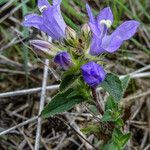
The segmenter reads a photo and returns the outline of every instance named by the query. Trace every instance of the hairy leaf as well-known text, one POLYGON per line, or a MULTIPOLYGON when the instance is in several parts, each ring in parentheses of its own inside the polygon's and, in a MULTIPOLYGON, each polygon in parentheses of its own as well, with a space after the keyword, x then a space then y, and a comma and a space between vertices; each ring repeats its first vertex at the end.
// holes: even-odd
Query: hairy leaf
POLYGON ((51 101, 44 109, 41 114, 42 117, 45 118, 56 115, 57 114, 59 114, 68 110, 72 108, 73 108, 73 106, 80 103, 84 101, 84 98, 80 95, 79 95, 78 91, 75 95, 75 91, 72 89, 70 89, 64 92, 60 93, 59 93, 55 96, 53 97, 51 101))
POLYGON ((104 88, 116 101, 120 101, 120 100, 122 97, 123 92, 122 83, 117 75, 111 74, 113 73, 108 73, 106 76, 106 77, 103 83, 101 84, 102 88, 104 88))
POLYGON ((124 94, 126 90, 130 80, 130 76, 128 75, 126 76, 121 79, 123 91, 123 95, 124 94))
POLYGON ((64 74, 62 78, 62 80, 60 86, 60 91, 64 91, 70 88, 75 81, 79 78, 79 74, 64 74))
POLYGON ((118 105, 117 102, 114 101, 113 97, 109 96, 107 99, 105 106, 105 111, 109 109, 115 111, 119 110, 118 109, 118 105))

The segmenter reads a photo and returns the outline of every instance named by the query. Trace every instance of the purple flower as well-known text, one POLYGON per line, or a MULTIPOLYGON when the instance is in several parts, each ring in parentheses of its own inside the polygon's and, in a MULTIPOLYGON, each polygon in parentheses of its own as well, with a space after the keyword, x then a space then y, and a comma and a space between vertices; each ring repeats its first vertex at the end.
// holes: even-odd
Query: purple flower
POLYGON ((106 73, 105 72, 103 68, 99 65, 94 62, 90 62, 86 64, 81 67, 81 69, 84 81, 91 87, 93 87, 93 88, 97 86, 102 82, 104 81, 106 73))
POLYGON ((57 40, 65 37, 65 31, 66 25, 63 19, 61 14, 60 9, 61 0, 53 0, 53 6, 52 4, 51 6, 47 0, 38 0, 38 7, 42 15, 34 14, 32 14, 25 16, 25 21, 24 19, 23 25, 27 27, 34 27, 46 33, 54 39, 56 39, 57 40))
POLYGON ((71 60, 71 58, 70 54, 64 51, 62 52, 60 52, 55 56, 54 61, 56 63, 59 65, 60 65, 61 68, 65 70, 68 70, 73 64, 71 60))
POLYGON ((34 52, 40 56, 45 57, 47 58, 48 56, 48 58, 56 55, 57 51, 59 51, 59 49, 53 45, 53 44, 46 41, 40 40, 31 40, 30 43, 32 45, 33 49, 34 52))
POLYGON ((111 10, 110 7, 104 8, 95 19, 90 8, 88 4, 86 6, 89 18, 89 25, 93 33, 92 44, 91 42, 90 53, 92 55, 98 55, 104 52, 107 52, 112 53, 116 51, 121 46, 124 41, 129 39, 135 34, 137 29, 140 24, 140 23, 134 20, 126 21, 119 26, 116 30, 109 35, 107 32, 108 31, 108 27, 109 29, 113 23, 113 15, 111 10))

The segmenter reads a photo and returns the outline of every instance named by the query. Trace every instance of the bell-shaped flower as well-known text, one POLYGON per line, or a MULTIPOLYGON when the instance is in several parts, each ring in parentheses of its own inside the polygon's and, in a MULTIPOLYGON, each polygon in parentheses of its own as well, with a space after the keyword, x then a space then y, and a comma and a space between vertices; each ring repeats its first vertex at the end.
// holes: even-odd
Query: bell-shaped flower
POLYGON ((106 74, 103 68, 103 67, 96 63, 92 61, 93 62, 89 62, 81 67, 82 75, 84 80, 90 87, 94 88, 104 81, 106 74))
POLYGON ((73 65, 73 62, 72 62, 70 54, 64 51, 63 52, 59 52, 54 58, 54 62, 59 65, 62 69, 67 70, 73 65))
POLYGON ((119 26, 116 30, 111 33, 113 34, 108 34, 108 30, 111 26, 113 23, 113 15, 111 10, 109 6, 105 8, 101 11, 100 12, 97 17, 93 16, 92 12, 88 4, 86 6, 89 18, 89 25, 91 29, 93 34, 90 50, 90 54, 93 55, 98 55, 105 52, 113 53, 114 52, 118 49, 120 48, 124 41, 129 39, 136 33, 137 29, 140 24, 139 22, 134 20, 126 21, 119 26))
POLYGON ((51 37, 56 40, 57 40, 61 39, 65 37, 65 31, 66 25, 61 14, 60 8, 61 0, 53 0, 53 5, 50 5, 48 1, 49 0, 38 0, 38 7, 41 13, 41 15, 35 14, 30 14, 26 16, 25 17, 23 24, 24 26, 29 27, 34 27, 46 33, 51 37))

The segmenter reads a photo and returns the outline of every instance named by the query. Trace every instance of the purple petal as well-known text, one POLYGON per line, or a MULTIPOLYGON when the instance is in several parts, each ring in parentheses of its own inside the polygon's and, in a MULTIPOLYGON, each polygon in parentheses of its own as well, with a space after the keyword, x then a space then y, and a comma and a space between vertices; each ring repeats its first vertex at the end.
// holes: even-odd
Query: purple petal
POLYGON ((94 35, 97 35, 95 36, 99 37, 101 33, 99 29, 98 29, 96 24, 89 23, 90 28, 94 35))
POLYGON ((58 64, 59 66, 60 64, 60 68, 61 66, 64 70, 68 70, 73 64, 71 60, 71 58, 70 54, 64 51, 63 52, 59 52, 54 58, 54 62, 58 64))
POLYGON ((42 17, 36 14, 32 14, 25 16, 25 18, 23 24, 24 26, 28 27, 32 27, 32 26, 38 29, 40 29, 40 25, 44 24, 43 23, 43 21, 42 17))
POLYGON ((89 18, 91 23, 95 23, 95 17, 94 17, 89 5, 87 4, 86 3, 86 7, 89 18))
POLYGON ((102 43, 101 39, 94 35, 92 41, 90 49, 90 52, 89 53, 94 56, 98 55, 104 52, 104 50, 101 46, 101 41, 102 43))
POLYGON ((123 23, 112 33, 114 38, 116 36, 117 36, 121 38, 123 39, 121 40, 127 40, 131 38, 136 32, 138 27, 139 27, 140 23, 138 21, 130 20, 132 21, 127 21, 123 23))
POLYGON ((113 24, 113 14, 110 8, 111 7, 107 7, 102 10, 100 12, 97 18, 98 22, 100 22, 102 20, 110 20, 113 24))
POLYGON ((47 9, 52 6, 50 4, 48 1, 48 0, 38 0, 38 7, 41 12, 43 12, 44 9, 47 9))
POLYGON ((45 48, 50 48, 51 46, 49 42, 41 40, 32 40, 31 39, 30 44, 34 46, 39 46, 45 48))
POLYGON ((65 33, 66 23, 65 23, 60 11, 60 2, 59 5, 54 6, 58 8, 56 9, 57 8, 53 8, 53 15, 54 19, 59 26, 61 30, 63 36, 65 33))
POLYGON ((121 37, 117 36, 116 36, 112 34, 113 35, 107 36, 105 36, 102 41, 101 47, 105 50, 111 53, 115 52, 118 48, 119 49, 120 46, 122 45, 123 41, 121 37))
POLYGON ((60 4, 62 0, 54 0, 52 1, 53 5, 60 5, 60 4))
MULTIPOLYGON (((45 3, 41 3, 42 0, 39 0, 39 7, 42 8, 43 8, 42 14, 45 26, 47 26, 47 27, 54 36, 55 34, 55 37, 51 36, 53 37, 51 38, 58 39, 65 37, 65 31, 66 25, 61 14, 60 9, 60 3, 58 3, 62 1, 59 0, 57 4, 58 5, 50 6, 50 3, 48 6, 44 5, 43 6, 41 5, 45 3), (44 8, 45 6, 45 10, 44 8)), ((43 0, 45 2, 46 4, 45 0, 43 0)))
POLYGON ((96 87, 97 85, 104 81, 106 73, 105 72, 103 68, 101 68, 103 67, 99 65, 94 62, 88 62, 88 63, 82 66, 81 69, 84 81, 90 86, 92 87, 96 87))
POLYGON ((33 14, 25 16, 25 21, 24 19, 23 25, 27 27, 34 27, 46 33, 50 36, 54 38, 55 39, 57 39, 55 32, 52 32, 50 29, 50 28, 49 24, 45 23, 44 19, 42 19, 44 18, 36 14, 33 14))
POLYGON ((139 22, 132 20, 131 21, 127 21, 120 25, 110 36, 106 36, 103 38, 101 47, 107 51, 111 53, 115 52, 118 48, 119 49, 123 42, 124 41, 129 39, 135 34, 137 29, 139 25, 139 22))

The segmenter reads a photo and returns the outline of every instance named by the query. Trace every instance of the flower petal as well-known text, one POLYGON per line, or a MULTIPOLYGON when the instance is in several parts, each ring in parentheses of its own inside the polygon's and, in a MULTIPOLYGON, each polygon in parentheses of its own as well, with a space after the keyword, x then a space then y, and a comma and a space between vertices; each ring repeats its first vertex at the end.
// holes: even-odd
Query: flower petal
POLYGON ((60 5, 60 4, 62 0, 54 0, 52 1, 53 5, 60 5))
POLYGON ((49 8, 50 6, 51 8, 50 2, 49 4, 48 0, 38 0, 38 7, 41 12, 45 11, 44 10, 49 8))
POLYGON ((90 22, 89 21, 89 25, 91 30, 95 36, 99 37, 101 34, 101 32, 97 26, 96 22, 95 24, 94 24, 90 22))
POLYGON ((123 39, 121 40, 127 40, 131 38, 136 32, 138 27, 139 27, 140 23, 138 21, 132 20, 130 21, 126 21, 119 26, 112 34, 114 35, 112 36, 119 36, 119 37, 123 39))
POLYGON ((123 41, 121 37, 120 36, 116 36, 112 34, 113 35, 107 36, 105 36, 102 41, 101 47, 108 52, 112 53, 116 51, 118 49, 120 49, 118 48, 122 45, 123 41))
POLYGON ((40 25, 44 24, 43 23, 43 21, 42 17, 36 14, 31 14, 26 16, 25 17, 25 18, 23 22, 23 25, 27 27, 34 27, 38 29, 40 29, 40 25))
POLYGON ((36 14, 31 14, 26 16, 25 17, 25 21, 24 19, 23 25, 27 27, 34 27, 46 33, 50 36, 54 38, 54 39, 58 38, 54 35, 56 34, 52 32, 49 28, 50 28, 49 24, 45 23, 44 19, 42 19, 44 18, 36 14))
POLYGON ((57 7, 57 9, 53 7, 53 15, 54 19, 59 26, 61 30, 62 33, 60 33, 64 36, 65 33, 66 23, 65 23, 60 11, 60 3, 59 4, 59 5, 54 6, 57 7), (59 8, 58 8, 58 7, 59 7, 59 8))
POLYGON ((95 23, 95 17, 94 17, 90 7, 87 3, 86 5, 86 9, 91 23, 95 23))
POLYGON ((122 45, 123 41, 130 39, 136 32, 137 29, 139 25, 139 22, 132 20, 131 21, 127 21, 120 25, 111 35, 107 36, 106 36, 103 38, 101 47, 107 51, 111 53, 115 52, 118 49, 120 49, 118 48, 122 45))
POLYGON ((90 49, 90 52, 89 53, 94 56, 98 55, 104 52, 104 50, 101 46, 101 41, 102 43, 101 39, 94 35, 92 41, 90 49))
POLYGON ((82 66, 81 67, 82 75, 84 80, 89 86, 94 87, 99 86, 97 85, 104 81, 106 73, 105 72, 101 65, 94 63, 96 62, 88 62, 88 63, 82 66))
POLYGON ((59 52, 54 58, 54 62, 61 66, 64 70, 67 70, 73 65, 70 54, 64 51, 63 52, 59 52))
POLYGON ((54 4, 56 4, 56 5, 51 6, 50 4, 48 5, 44 5, 42 6, 42 4, 47 4, 47 0, 39 0, 39 9, 40 7, 42 8, 43 6, 43 9, 42 14, 45 26, 47 26, 47 27, 54 36, 55 34, 55 37, 52 36, 53 39, 57 39, 57 40, 61 38, 65 37, 65 31, 66 25, 61 14, 60 9, 60 4, 61 0, 58 0, 57 3, 57 5, 55 0, 54 4), (44 8, 45 6, 45 10, 44 8))
POLYGON ((112 24, 113 22, 113 14, 110 8, 111 7, 107 7, 102 10, 100 12, 97 18, 97 21, 100 22, 102 20, 110 20, 112 24))

